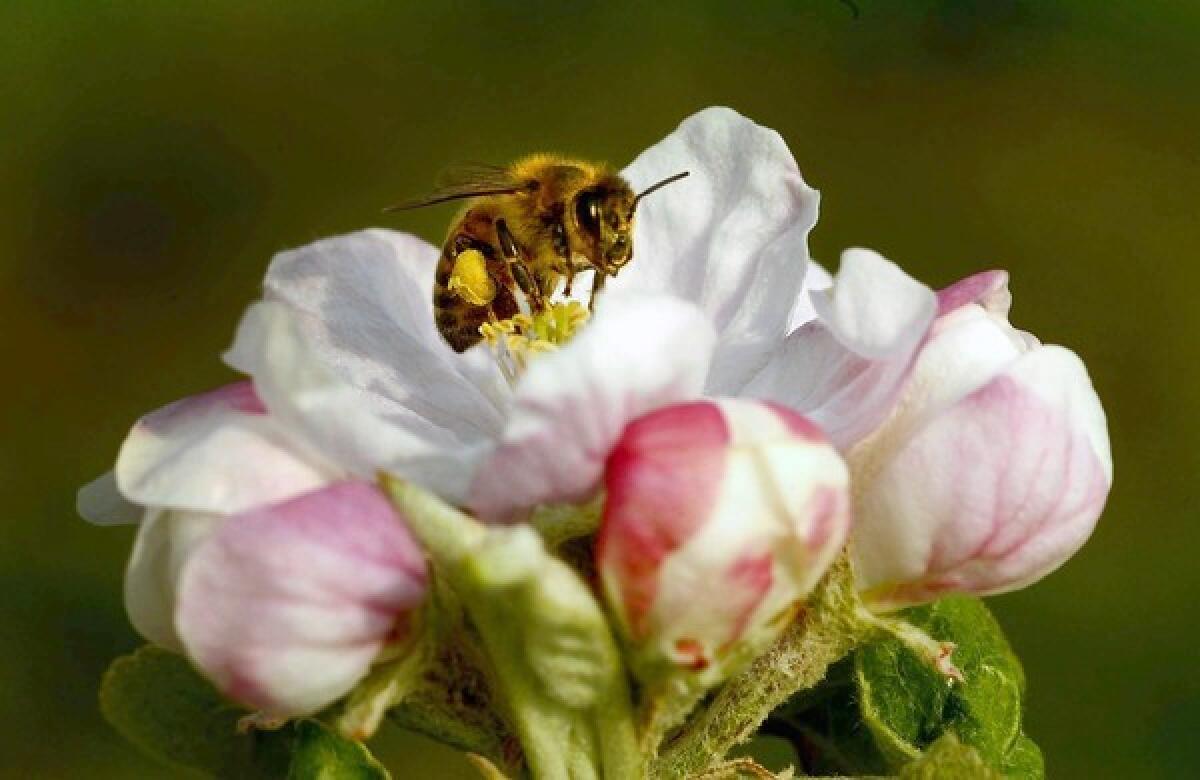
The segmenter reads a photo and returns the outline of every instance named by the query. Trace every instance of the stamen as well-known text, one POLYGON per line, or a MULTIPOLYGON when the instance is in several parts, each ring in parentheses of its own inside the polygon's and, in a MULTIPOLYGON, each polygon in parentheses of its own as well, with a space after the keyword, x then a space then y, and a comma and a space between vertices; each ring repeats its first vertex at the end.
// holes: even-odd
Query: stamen
POLYGON ((534 314, 520 313, 508 319, 486 323, 480 326, 480 334, 493 353, 501 371, 510 385, 514 385, 536 355, 552 352, 571 339, 587 320, 589 316, 588 310, 577 301, 555 303, 534 314))

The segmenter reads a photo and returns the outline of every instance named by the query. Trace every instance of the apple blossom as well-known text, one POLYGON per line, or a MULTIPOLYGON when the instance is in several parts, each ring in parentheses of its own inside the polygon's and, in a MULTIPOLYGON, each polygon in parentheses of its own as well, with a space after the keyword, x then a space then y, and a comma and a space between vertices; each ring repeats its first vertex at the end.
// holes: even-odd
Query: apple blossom
MULTIPOLYGON (((808 256, 806 237, 816 218, 817 193, 805 184, 782 138, 727 109, 708 109, 688 119, 662 142, 645 151, 623 174, 637 188, 684 169, 692 175, 646 201, 639 209, 632 261, 598 298, 595 314, 576 337, 537 357, 517 376, 483 344, 459 355, 448 349, 435 329, 430 290, 439 250, 415 237, 380 229, 325 240, 276 256, 266 274, 264 299, 248 311, 226 361, 251 377, 269 408, 326 456, 360 474, 382 469, 413 481, 493 522, 512 521, 539 504, 582 500, 599 488, 606 456, 627 422, 661 405, 740 387, 757 371, 786 334, 791 306, 800 291, 808 256)), ((585 283, 575 288, 578 300, 588 299, 585 283)))
POLYGON ((865 599, 877 610, 931 601, 952 590, 987 595, 1027 586, 1057 568, 1080 547, 1092 531, 1111 485, 1112 465, 1103 410, 1080 359, 1065 348, 1044 345, 1008 323, 1007 273, 979 273, 936 294, 872 251, 849 250, 831 290, 811 293, 816 317, 795 330, 745 392, 791 405, 821 424, 846 455, 851 472, 855 528, 850 549, 865 599))
POLYGON ((609 458, 605 476, 607 499, 597 544, 597 566, 611 607, 638 654, 696 670, 705 668, 740 641, 753 636, 757 644, 783 626, 780 618, 810 591, 844 543, 849 526, 846 467, 818 428, 799 415, 779 406, 733 399, 675 404, 639 418, 628 426, 609 458))

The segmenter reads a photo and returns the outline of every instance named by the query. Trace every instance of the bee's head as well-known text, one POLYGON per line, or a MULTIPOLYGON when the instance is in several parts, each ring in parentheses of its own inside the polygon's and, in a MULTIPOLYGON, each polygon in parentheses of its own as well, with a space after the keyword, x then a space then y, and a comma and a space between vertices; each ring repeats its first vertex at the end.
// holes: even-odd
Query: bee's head
POLYGON ((613 175, 580 191, 576 196, 571 210, 576 227, 585 240, 589 262, 599 271, 613 276, 632 259, 634 215, 640 199, 666 185, 687 176, 687 171, 667 178, 649 187, 638 195, 623 178, 613 175))
POLYGON ((581 190, 576 196, 571 211, 579 234, 583 239, 586 255, 592 265, 605 274, 614 275, 632 259, 632 240, 634 209, 637 196, 623 179, 613 176, 606 180, 581 190))

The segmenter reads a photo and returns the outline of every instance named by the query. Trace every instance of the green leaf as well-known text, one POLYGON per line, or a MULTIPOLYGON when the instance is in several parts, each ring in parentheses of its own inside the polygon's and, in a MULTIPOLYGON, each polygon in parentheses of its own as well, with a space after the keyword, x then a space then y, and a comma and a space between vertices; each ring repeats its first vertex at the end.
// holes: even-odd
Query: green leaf
POLYGON ((210 776, 235 779, 280 778, 301 779, 386 778, 387 773, 361 744, 347 740, 315 721, 303 720, 276 731, 238 732, 238 721, 248 712, 229 703, 180 656, 157 647, 147 646, 114 662, 104 677, 100 694, 101 710, 108 721, 127 739, 158 760, 210 776))
POLYGON ((943 735, 952 734, 974 752, 985 765, 1012 779, 1039 780, 1045 776, 1041 753, 1020 728, 1025 677, 999 626, 980 600, 968 597, 951 597, 900 615, 935 639, 957 644, 952 659, 965 676, 965 682, 948 686, 945 677, 895 639, 880 641, 857 650, 852 658, 835 665, 820 686, 794 698, 774 713, 766 728, 791 738, 799 747, 808 771, 829 774, 894 774, 919 761, 943 735))
POLYGON ((895 640, 879 642, 859 650, 854 658, 859 712, 891 770, 897 771, 949 731, 975 750, 986 764, 1013 777, 1042 778, 1040 751, 1021 731, 1021 714, 1025 681, 1023 671, 994 618, 980 600, 967 597, 952 597, 904 613, 904 618, 937 639, 956 643, 953 660, 965 677, 965 682, 948 687, 945 678, 895 640))
POLYGON ((1005 777, 1023 780, 1040 780, 1045 777, 1045 770, 1044 759, 1040 749, 1029 737, 1022 735, 1014 744, 1007 754, 1000 768, 1002 773, 1005 777))
POLYGON ((105 675, 100 692, 101 709, 107 720, 127 739, 149 754, 170 764, 197 769, 209 775, 249 777, 279 777, 286 773, 290 746, 279 743, 287 736, 276 732, 257 732, 246 735, 237 735, 237 722, 246 712, 231 705, 179 655, 147 645, 131 655, 116 660, 105 675))

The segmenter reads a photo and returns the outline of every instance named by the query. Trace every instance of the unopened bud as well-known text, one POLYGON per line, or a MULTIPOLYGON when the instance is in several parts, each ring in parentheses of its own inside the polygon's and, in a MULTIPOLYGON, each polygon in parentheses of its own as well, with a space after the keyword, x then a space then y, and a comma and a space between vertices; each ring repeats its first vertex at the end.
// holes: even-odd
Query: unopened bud
POLYGON ((741 641, 773 637, 792 607, 812 589, 845 541, 849 526, 846 467, 819 429, 800 415, 780 406, 743 400, 717 400, 677 404, 648 414, 628 425, 606 465, 607 500, 598 543, 598 565, 607 597, 628 640, 636 647, 640 667, 662 661, 699 671, 720 660, 741 641))

